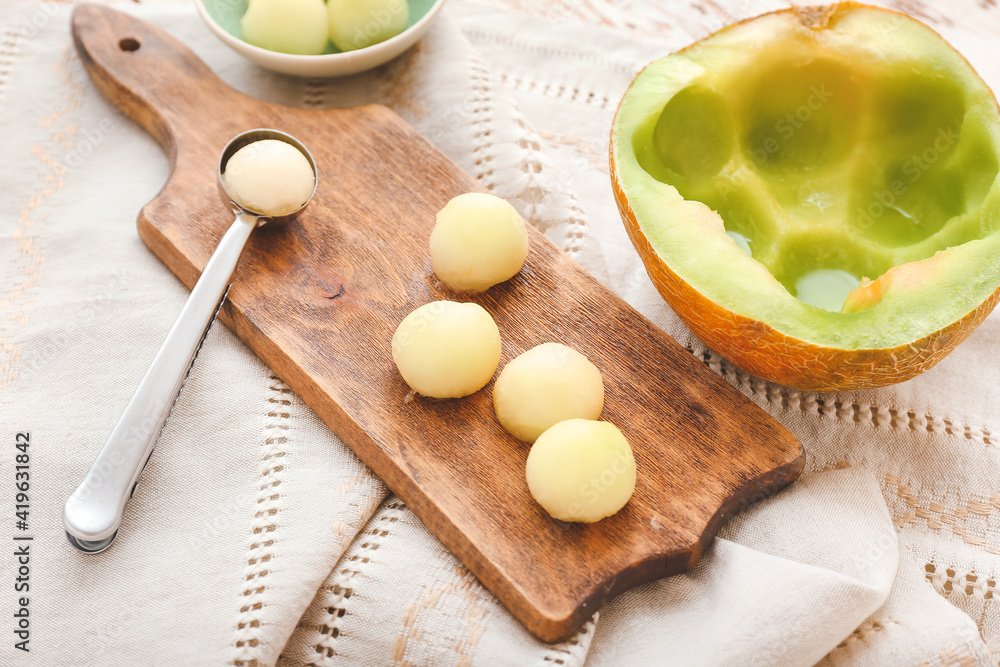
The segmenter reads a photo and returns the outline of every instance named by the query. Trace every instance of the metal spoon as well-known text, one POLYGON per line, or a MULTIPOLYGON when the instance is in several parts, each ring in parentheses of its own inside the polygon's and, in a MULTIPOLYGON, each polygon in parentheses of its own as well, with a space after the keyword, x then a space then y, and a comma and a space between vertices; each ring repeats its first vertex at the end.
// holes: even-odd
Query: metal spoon
POLYGON ((140 477, 186 378, 230 288, 236 265, 253 229, 268 222, 284 223, 302 211, 315 194, 319 178, 315 161, 303 144, 288 134, 270 129, 256 129, 239 134, 228 143, 221 155, 218 168, 218 185, 225 198, 230 200, 237 217, 209 260, 181 312, 87 475, 65 504, 63 522, 70 544, 87 553, 98 553, 106 549, 116 537, 126 503, 133 496, 140 477), (230 159, 241 147, 265 139, 277 139, 292 145, 307 158, 315 176, 314 188, 309 198, 300 208, 289 215, 270 217, 260 212, 249 210, 232 200, 222 186, 222 176, 230 159))

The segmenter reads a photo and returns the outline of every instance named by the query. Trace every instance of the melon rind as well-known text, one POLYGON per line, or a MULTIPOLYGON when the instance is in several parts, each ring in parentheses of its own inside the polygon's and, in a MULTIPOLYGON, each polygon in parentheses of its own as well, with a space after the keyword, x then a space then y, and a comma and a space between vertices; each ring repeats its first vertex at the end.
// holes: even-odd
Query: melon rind
MULTIPOLYGON (((880 386, 909 379, 936 364, 984 320, 1000 297, 1000 183, 996 171, 996 156, 1000 151, 1000 112, 993 94, 962 57, 926 25, 893 11, 843 2, 808 14, 790 8, 731 26, 680 52, 652 63, 638 75, 618 107, 611 138, 611 179, 624 224, 657 289, 701 341, 747 372, 794 388, 828 391, 880 386), (872 80, 893 83, 895 68, 913 68, 916 62, 920 76, 958 86, 962 123, 936 171, 911 186, 914 198, 949 196, 950 169, 976 186, 956 215, 940 215, 934 226, 895 238, 883 228, 866 229, 844 215, 811 220, 778 203, 793 201, 799 183, 843 179, 851 188, 880 177, 895 138, 884 128, 889 114, 876 106, 885 87, 868 90, 872 80), (869 141, 834 158, 855 163, 780 173, 761 163, 748 164, 747 104, 733 94, 758 58, 769 58, 772 65, 783 57, 807 63, 836 57, 851 63, 849 86, 851 111, 863 111, 850 131, 869 141), (829 312, 797 300, 775 276, 795 260, 781 261, 782 244, 812 235, 821 243, 856 249, 879 273, 864 276, 874 281, 886 273, 877 297, 855 298, 856 312, 829 312), (669 155, 670 146, 655 148, 656 121, 670 99, 693 86, 705 87, 732 109, 735 148, 729 160, 669 155), (724 175, 739 169, 759 221, 757 228, 773 224, 774 270, 747 254, 725 231, 733 222, 694 196, 687 199, 678 190, 711 192, 696 180, 715 170, 724 175), (884 135, 887 148, 870 143, 884 135)), ((713 145, 729 141, 712 136, 713 145)))

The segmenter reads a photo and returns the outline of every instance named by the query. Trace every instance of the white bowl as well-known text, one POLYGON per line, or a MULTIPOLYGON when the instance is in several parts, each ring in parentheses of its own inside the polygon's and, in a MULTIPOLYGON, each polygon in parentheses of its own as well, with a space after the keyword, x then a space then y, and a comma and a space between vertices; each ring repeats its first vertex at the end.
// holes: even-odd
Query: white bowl
POLYGON ((394 58, 410 47, 425 34, 432 21, 446 0, 410 0, 410 25, 401 33, 383 42, 353 51, 318 55, 295 55, 267 50, 244 42, 239 36, 239 20, 246 8, 246 0, 194 0, 199 15, 212 32, 229 47, 255 64, 274 71, 301 77, 333 77, 353 74, 373 68, 394 58))

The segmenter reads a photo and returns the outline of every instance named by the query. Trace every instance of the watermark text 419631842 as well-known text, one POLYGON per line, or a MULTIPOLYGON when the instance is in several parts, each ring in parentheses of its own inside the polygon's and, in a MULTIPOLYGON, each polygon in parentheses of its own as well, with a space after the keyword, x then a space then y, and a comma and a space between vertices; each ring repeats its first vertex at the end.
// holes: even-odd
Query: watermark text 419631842
POLYGON ((32 537, 28 534, 30 510, 30 433, 21 432, 16 435, 14 445, 17 451, 14 457, 15 462, 14 479, 15 490, 14 499, 14 524, 15 532, 13 536, 14 549, 13 588, 17 597, 14 614, 14 647, 25 652, 29 651, 30 631, 30 619, 29 604, 31 545, 32 537))

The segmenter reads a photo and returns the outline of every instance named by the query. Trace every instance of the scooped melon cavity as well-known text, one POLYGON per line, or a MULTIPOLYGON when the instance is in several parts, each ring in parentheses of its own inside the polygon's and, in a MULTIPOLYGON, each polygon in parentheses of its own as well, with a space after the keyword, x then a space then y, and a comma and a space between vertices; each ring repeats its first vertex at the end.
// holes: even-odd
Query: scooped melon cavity
POLYGON ((658 257, 691 288, 727 310, 809 343, 839 349, 881 348, 908 344, 966 316, 1000 287, 1000 180, 1000 116, 992 93, 961 56, 929 28, 905 16, 850 2, 810 15, 785 10, 730 27, 681 52, 653 62, 636 78, 620 105, 613 129, 612 159, 620 197, 658 257), (942 279, 921 286, 882 275, 915 262, 942 279), (695 205, 704 205, 722 225, 707 225, 695 205), (956 271, 966 280, 942 280, 956 271), (762 277, 756 267, 765 267, 770 277, 762 277))

